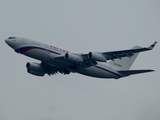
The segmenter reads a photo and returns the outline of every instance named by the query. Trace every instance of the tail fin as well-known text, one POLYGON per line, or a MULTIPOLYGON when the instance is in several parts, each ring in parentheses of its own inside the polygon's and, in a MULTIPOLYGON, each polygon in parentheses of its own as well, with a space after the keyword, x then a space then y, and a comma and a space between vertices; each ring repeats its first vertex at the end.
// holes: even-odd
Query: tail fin
MULTIPOLYGON (((115 59, 115 60, 110 62, 109 64, 110 64, 118 68, 118 69, 125 70, 129 70, 133 63, 137 57, 139 53, 135 53, 134 55, 126 57, 119 59, 115 59)), ((142 47, 136 46, 131 49, 137 49, 142 47)))

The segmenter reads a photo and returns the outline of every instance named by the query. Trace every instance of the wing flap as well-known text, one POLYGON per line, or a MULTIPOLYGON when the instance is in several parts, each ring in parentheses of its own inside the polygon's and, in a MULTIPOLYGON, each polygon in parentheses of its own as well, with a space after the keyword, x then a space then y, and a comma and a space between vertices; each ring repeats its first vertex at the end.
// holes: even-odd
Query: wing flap
POLYGON ((120 73, 126 76, 133 75, 133 74, 137 74, 149 72, 153 72, 155 70, 151 70, 147 69, 149 70, 123 70, 117 71, 120 73))

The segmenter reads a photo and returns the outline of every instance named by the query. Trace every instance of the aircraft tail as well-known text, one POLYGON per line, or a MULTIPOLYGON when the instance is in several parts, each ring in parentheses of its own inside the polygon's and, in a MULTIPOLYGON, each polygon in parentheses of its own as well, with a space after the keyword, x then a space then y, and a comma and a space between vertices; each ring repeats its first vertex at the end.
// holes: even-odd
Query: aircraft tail
POLYGON ((124 75, 125 76, 129 76, 130 75, 144 73, 149 72, 153 72, 155 70, 151 70, 147 69, 149 70, 123 70, 117 71, 120 73, 124 75))
MULTIPOLYGON (((137 57, 139 53, 137 53, 133 54, 133 55, 122 58, 119 58, 114 60, 108 63, 111 64, 113 66, 114 66, 119 69, 122 70, 129 70, 133 63, 137 57)), ((142 47, 136 46, 131 49, 137 49, 142 47)))

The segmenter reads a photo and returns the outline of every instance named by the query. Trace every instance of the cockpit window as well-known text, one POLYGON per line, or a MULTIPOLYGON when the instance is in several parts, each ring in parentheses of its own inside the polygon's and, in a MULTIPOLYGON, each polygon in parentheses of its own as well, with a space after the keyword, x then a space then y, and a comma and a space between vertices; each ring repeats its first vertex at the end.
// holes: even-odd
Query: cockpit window
POLYGON ((7 39, 16 39, 16 37, 10 37, 7 39))

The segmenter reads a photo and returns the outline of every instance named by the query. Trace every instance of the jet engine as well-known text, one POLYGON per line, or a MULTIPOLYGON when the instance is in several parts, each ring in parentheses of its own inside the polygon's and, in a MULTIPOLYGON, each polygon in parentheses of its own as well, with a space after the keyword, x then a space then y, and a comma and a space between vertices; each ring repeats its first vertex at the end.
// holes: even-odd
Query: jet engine
POLYGON ((102 54, 94 52, 89 52, 88 57, 90 59, 100 62, 106 62, 107 60, 102 54))
POLYGON ((83 59, 79 56, 75 54, 70 53, 66 53, 64 57, 65 59, 74 63, 82 63, 83 61, 83 59))
POLYGON ((28 73, 38 76, 44 76, 45 73, 43 69, 42 68, 40 63, 31 63, 29 61, 26 65, 27 71, 28 73))

